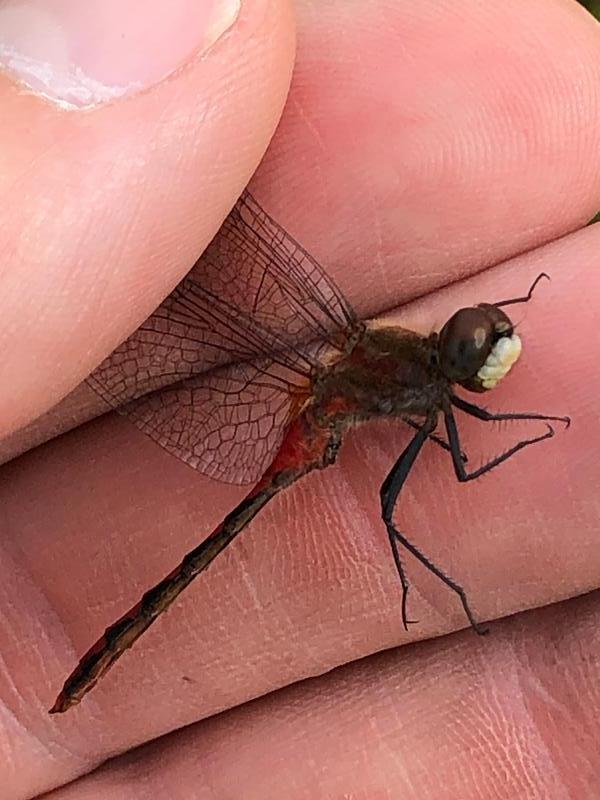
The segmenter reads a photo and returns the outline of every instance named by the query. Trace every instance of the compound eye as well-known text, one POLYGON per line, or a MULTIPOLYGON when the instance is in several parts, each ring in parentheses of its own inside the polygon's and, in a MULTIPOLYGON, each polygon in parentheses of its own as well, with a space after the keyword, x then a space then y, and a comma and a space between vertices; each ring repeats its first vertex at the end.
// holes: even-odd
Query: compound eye
POLYGON ((462 382, 474 378, 485 363, 492 348, 495 331, 493 323, 488 313, 483 308, 474 307, 461 309, 454 314, 443 327, 439 337, 438 349, 440 366, 445 376, 452 382, 462 382))

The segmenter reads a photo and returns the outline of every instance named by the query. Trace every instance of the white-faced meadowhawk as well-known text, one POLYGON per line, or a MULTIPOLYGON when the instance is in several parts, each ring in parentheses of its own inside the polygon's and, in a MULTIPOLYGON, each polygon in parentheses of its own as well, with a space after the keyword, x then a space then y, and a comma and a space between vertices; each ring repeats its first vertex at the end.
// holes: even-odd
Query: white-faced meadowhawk
POLYGON ((333 465, 347 428, 380 417, 396 418, 416 431, 380 487, 381 515, 402 589, 400 608, 403 624, 407 628, 407 584, 400 548, 414 556, 459 597, 470 624, 479 633, 486 632, 472 612, 464 589, 426 556, 396 527, 393 517, 400 491, 421 448, 429 438, 449 452, 458 481, 471 481, 502 463, 521 449, 553 436, 552 420, 569 424, 569 418, 535 413, 491 413, 455 394, 455 387, 485 393, 502 380, 521 353, 521 341, 503 307, 529 301, 540 274, 525 296, 459 309, 438 332, 427 336, 396 326, 361 321, 323 268, 245 191, 210 245, 181 283, 148 320, 92 373, 87 382, 105 401, 172 454, 199 471, 222 481, 254 484, 245 498, 164 578, 104 632, 67 679, 50 713, 64 712, 77 703, 174 600, 224 550, 270 500, 307 473, 333 465), (546 420, 545 432, 516 444, 470 473, 461 449, 454 408, 481 420, 546 420), (448 439, 434 433, 442 417, 448 439))

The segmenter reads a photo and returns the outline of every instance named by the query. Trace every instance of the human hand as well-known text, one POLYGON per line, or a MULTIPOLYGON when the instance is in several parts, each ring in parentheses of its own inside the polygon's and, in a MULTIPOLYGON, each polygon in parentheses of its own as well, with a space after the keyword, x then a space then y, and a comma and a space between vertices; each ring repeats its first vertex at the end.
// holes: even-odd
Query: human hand
MULTIPOLYGON (((0 779, 13 799, 64 784, 110 756, 196 722, 53 793, 57 799, 131 795, 142 786, 159 796, 290 797, 480 796, 590 796, 597 737, 598 599, 594 596, 496 624, 485 641, 467 632, 388 652, 277 693, 273 690, 420 636, 433 636, 465 625, 456 600, 409 561, 411 614, 421 622, 405 635, 399 617, 399 592, 378 510, 378 485, 406 438, 393 424, 362 429, 348 438, 337 467, 299 483, 262 515, 78 708, 57 719, 44 714, 75 659, 105 627, 221 519, 240 492, 205 480, 146 440, 125 421, 110 415, 3 467, 1 683, 7 756, 0 779)), ((473 486, 457 486, 444 453, 430 447, 417 465, 397 512, 404 531, 468 588, 472 603, 484 620, 555 602, 598 585, 597 519, 598 375, 592 341, 598 326, 594 261, 599 231, 594 226, 538 250, 539 245, 579 228, 598 208, 598 32, 573 3, 528 2, 507 6, 365 3, 359 8, 298 4, 300 47, 295 83, 284 119, 253 186, 267 207, 327 268, 362 314, 386 310, 527 249, 534 251, 402 309, 404 325, 441 323, 456 306, 519 292, 542 267, 554 279, 524 312, 524 361, 491 400, 495 408, 569 413, 573 430, 473 486)), ((245 2, 243 19, 205 59, 159 87, 77 119, 3 84, 6 125, 4 194, 12 203, 5 228, 4 337, 2 416, 5 433, 51 405, 143 318, 187 268, 250 173, 277 113, 292 41, 281 3, 245 2), (263 83, 240 67, 238 91, 227 95, 226 131, 186 112, 218 85, 233 59, 249 59, 250 41, 263 83), (112 157, 131 169, 116 191, 102 180, 112 157), (156 154, 156 136, 179 166, 175 178, 156 154), (254 145, 234 148, 245 118, 254 145), (20 119, 32 138, 15 138, 20 119)), ((465 424, 468 434, 487 449, 487 426, 465 424)))

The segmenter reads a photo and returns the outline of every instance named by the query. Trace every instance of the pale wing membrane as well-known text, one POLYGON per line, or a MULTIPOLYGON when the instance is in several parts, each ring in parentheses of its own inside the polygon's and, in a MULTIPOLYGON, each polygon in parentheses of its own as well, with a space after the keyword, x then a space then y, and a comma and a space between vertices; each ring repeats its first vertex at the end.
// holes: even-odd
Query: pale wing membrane
MULTIPOLYGON (((337 287, 316 261, 280 226, 263 210, 249 193, 245 192, 223 225, 224 238, 217 237, 209 249, 218 250, 224 243, 235 242, 240 256, 226 260, 233 270, 234 281, 227 284, 236 291, 233 303, 239 307, 239 289, 243 289, 245 301, 244 309, 272 330, 281 334, 291 346, 299 341, 321 339, 336 343, 335 333, 345 333, 357 324, 356 314, 337 287)), ((222 261, 219 253, 215 260, 222 261)))
POLYGON ((200 471, 218 479, 239 483, 255 480, 272 457, 299 392, 306 392, 321 348, 307 345, 316 340, 341 349, 358 323, 350 306, 320 266, 245 192, 215 238, 185 278, 150 318, 107 358, 88 378, 88 383, 109 405, 132 420, 141 430, 174 455, 200 471))
MULTIPOLYGON (((227 366, 151 393, 124 406, 121 410, 139 429, 158 442, 169 452, 196 469, 216 479, 233 483, 254 483, 272 460, 293 407, 294 395, 290 393, 290 384, 294 377, 286 368, 273 362, 254 363, 227 366)), ((299 380, 297 388, 302 393, 303 385, 299 380)))

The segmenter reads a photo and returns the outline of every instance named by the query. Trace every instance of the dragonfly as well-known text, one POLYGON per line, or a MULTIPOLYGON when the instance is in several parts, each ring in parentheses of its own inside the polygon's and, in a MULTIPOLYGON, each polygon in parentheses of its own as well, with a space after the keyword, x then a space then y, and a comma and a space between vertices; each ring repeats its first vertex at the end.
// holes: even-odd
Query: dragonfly
POLYGON ((407 600, 409 588, 402 552, 410 553, 458 597, 471 627, 481 635, 487 630, 474 616, 465 589, 425 555, 398 527, 393 518, 400 492, 420 451, 429 439, 449 453, 458 482, 469 482, 490 471, 521 450, 555 435, 551 422, 570 423, 569 417, 534 413, 493 413, 455 393, 458 387, 474 393, 487 393, 502 381, 521 354, 521 340, 504 307, 529 302, 544 273, 540 273, 524 296, 458 309, 439 331, 426 335, 391 324, 362 321, 326 271, 260 205, 246 189, 206 251, 163 304, 87 378, 87 382, 109 407, 123 414, 164 449, 199 471, 218 480, 253 485, 245 497, 181 562, 102 634, 83 656, 67 680, 49 713, 62 713, 75 705, 175 600, 252 521, 268 502, 308 473, 334 464, 347 429, 377 418, 392 418, 410 426, 415 432, 380 487, 381 512, 401 590, 400 612, 404 628, 408 630, 407 600), (485 422, 501 420, 539 420, 545 423, 544 433, 522 440, 474 470, 468 471, 455 418, 455 409, 485 422), (442 419, 447 437, 435 432, 442 419))

